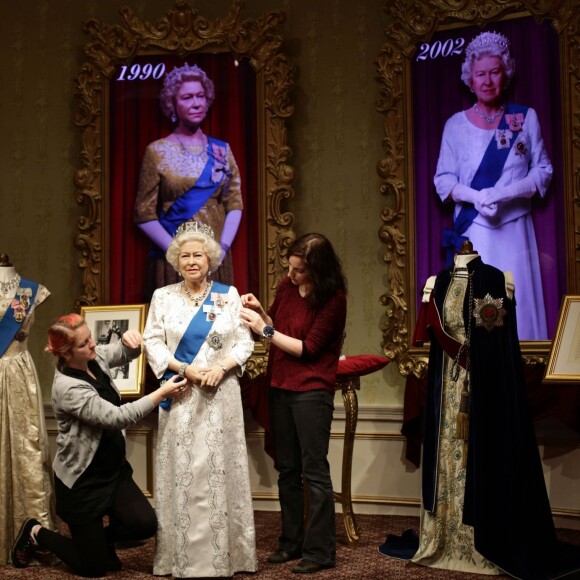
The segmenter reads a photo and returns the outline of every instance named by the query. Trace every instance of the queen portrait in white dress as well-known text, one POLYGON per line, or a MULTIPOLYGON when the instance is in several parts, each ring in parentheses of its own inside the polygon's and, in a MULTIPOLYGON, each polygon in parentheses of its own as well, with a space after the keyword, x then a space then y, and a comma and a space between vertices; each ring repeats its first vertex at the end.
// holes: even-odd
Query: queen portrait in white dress
POLYGON ((500 34, 484 31, 468 45, 462 71, 462 79, 476 96, 477 101, 471 108, 454 114, 445 124, 434 182, 441 201, 455 201, 454 228, 444 233, 444 244, 450 256, 460 249, 463 240, 468 239, 485 263, 513 274, 516 291, 518 333, 520 340, 547 340, 548 334, 538 248, 531 212, 533 196, 546 196, 553 171, 542 137, 538 116, 533 108, 505 102, 505 89, 516 68, 510 55, 508 39, 500 34))

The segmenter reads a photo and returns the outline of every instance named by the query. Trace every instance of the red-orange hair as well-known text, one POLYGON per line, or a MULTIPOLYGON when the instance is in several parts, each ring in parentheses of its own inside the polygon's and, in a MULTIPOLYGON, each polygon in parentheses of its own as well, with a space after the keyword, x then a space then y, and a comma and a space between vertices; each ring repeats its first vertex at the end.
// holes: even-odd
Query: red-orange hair
POLYGON ((57 368, 61 371, 66 365, 66 356, 72 349, 75 343, 74 334, 76 330, 86 323, 80 315, 75 313, 65 315, 61 316, 48 328, 48 343, 44 350, 52 353, 57 359, 57 368))

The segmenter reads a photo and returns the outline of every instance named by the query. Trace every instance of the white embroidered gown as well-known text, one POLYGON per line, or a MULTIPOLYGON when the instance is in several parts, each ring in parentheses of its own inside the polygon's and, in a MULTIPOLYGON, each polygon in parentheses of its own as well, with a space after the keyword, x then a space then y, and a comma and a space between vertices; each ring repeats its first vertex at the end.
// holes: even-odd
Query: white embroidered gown
MULTIPOLYGON (((155 503, 159 523, 153 571, 155 575, 172 575, 179 578, 194 577, 224 577, 242 571, 257 571, 255 532, 240 388, 236 371, 229 371, 216 392, 210 393, 193 386, 181 399, 172 401, 171 411, 160 409, 156 464, 155 503)), ((162 377, 197 308, 180 293, 180 284, 174 284, 154 291, 144 335, 144 343, 149 363, 158 378, 162 377)), ((210 366, 227 356, 233 357, 241 368, 251 354, 254 344, 250 331, 242 326, 239 316, 241 302, 237 289, 230 287, 223 307, 214 306, 217 317, 194 362, 198 366, 210 366)))

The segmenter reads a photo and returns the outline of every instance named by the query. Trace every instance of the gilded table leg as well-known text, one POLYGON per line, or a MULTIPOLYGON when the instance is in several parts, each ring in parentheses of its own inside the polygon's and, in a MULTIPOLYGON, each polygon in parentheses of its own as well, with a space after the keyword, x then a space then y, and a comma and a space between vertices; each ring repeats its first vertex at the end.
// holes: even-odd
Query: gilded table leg
POLYGON ((349 542, 351 547, 357 547, 360 538, 359 532, 352 506, 351 491, 352 461, 355 436, 358 417, 358 401, 356 390, 360 388, 360 379, 357 377, 352 377, 347 380, 338 384, 341 386, 346 413, 342 470, 342 488, 341 493, 336 493, 335 496, 337 500, 341 501, 345 528, 349 542))

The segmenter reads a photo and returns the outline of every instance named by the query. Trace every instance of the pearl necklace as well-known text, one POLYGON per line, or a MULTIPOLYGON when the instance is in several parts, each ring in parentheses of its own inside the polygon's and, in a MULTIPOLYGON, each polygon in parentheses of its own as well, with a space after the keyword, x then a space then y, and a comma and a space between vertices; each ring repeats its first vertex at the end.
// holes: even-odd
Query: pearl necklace
POLYGON ((478 115, 480 118, 484 119, 490 124, 494 123, 497 117, 501 115, 502 114, 504 110, 504 106, 502 104, 500 107, 493 115, 489 116, 482 112, 480 110, 477 103, 475 103, 473 107, 475 111, 478 115))
POLYGON ((204 291, 201 295, 197 296, 193 296, 190 291, 186 286, 185 282, 182 282, 182 285, 186 294, 190 300, 194 302, 194 306, 197 307, 204 301, 208 294, 212 284, 212 282, 208 283, 204 291))
POLYGON ((6 282, 0 282, 0 289, 3 295, 7 296, 10 291, 16 289, 20 283, 21 279, 20 275, 16 274, 15 276, 6 282))

